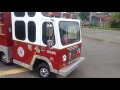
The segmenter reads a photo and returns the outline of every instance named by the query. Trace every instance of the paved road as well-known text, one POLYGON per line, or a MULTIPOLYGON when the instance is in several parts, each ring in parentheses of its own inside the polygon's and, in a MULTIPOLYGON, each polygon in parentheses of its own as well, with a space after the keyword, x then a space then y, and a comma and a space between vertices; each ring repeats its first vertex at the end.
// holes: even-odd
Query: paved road
MULTIPOLYGON (((120 78, 120 46, 119 42, 120 40, 119 35, 120 37, 120 32, 116 31, 107 31, 101 30, 103 31, 95 30, 91 30, 91 31, 88 29, 83 29, 83 38, 82 57, 83 55, 86 59, 82 62, 78 68, 65 78, 120 78), (115 41, 111 43, 112 39, 113 41, 115 38, 115 41), (110 38, 110 39, 108 38, 109 36, 110 38)), ((0 76, 2 78, 38 78, 37 74, 36 73, 32 71, 33 72, 25 71, 27 72, 17 73, 19 74, 6 75, 11 73, 8 73, 8 72, 3 75, 0 76)), ((21 68, 20 66, 15 65, 5 66, 0 63, 0 72, 3 71, 8 71, 12 69, 21 68)), ((15 73, 15 71, 11 71, 14 73, 15 73)))
POLYGON ((82 34, 84 37, 88 37, 92 39, 101 41, 105 41, 109 43, 113 43, 120 44, 120 31, 108 30, 94 29, 83 28, 82 30, 82 34))

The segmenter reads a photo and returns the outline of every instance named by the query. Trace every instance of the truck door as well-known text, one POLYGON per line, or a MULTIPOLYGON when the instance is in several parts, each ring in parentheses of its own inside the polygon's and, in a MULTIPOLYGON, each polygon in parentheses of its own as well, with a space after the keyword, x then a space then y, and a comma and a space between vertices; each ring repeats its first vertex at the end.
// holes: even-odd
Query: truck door
MULTIPOLYGON (((15 39, 14 42, 14 59, 16 59, 18 61, 28 64, 30 64, 34 54, 35 54, 35 50, 34 50, 36 42, 39 42, 36 39, 36 20, 35 18, 36 12, 16 12, 12 13, 14 14, 17 13, 18 17, 15 16, 16 17, 13 17, 13 27, 16 27, 14 28, 13 29, 14 32, 12 33, 16 34, 12 36, 14 36, 13 39, 15 39)), ((13 16, 14 16, 15 15, 11 15, 13 16)))
POLYGON ((25 63, 27 62, 27 46, 26 39, 27 39, 26 35, 27 37, 26 32, 27 28, 26 27, 26 21, 25 12, 16 12, 12 13, 12 21, 13 35, 13 58, 18 61, 25 63))
POLYGON ((15 36, 17 39, 18 40, 14 40, 13 43, 13 51, 14 55, 13 53, 14 59, 15 59, 22 62, 26 63, 27 61, 26 62, 27 58, 27 44, 28 43, 24 42, 26 38, 26 34, 25 30, 26 32, 25 23, 24 21, 15 21, 15 36))

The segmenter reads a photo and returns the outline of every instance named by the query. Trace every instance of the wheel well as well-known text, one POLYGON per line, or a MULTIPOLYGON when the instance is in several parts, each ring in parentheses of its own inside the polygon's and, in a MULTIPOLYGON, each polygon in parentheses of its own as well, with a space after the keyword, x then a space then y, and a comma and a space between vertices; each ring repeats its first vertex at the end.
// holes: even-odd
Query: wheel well
POLYGON ((39 59, 35 59, 35 61, 33 65, 33 69, 36 70, 39 64, 44 63, 45 63, 49 66, 47 62, 43 60, 39 59))
POLYGON ((6 54, 4 52, 0 51, 0 55, 2 54, 6 54))
POLYGON ((1 60, 1 55, 5 53, 1 51, 0 52, 0 62, 1 60))
POLYGON ((3 53, 4 55, 4 52, 0 51, 0 58, 3 53))

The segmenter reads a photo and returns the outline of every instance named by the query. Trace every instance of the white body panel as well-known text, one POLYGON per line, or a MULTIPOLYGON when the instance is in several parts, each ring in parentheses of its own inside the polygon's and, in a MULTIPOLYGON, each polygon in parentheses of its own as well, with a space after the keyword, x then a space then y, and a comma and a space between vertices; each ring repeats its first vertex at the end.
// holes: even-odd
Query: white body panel
MULTIPOLYGON (((28 43, 37 45, 46 46, 42 41, 42 28, 43 22, 48 21, 52 22, 54 26, 54 30, 56 43, 52 48, 61 49, 66 48, 70 46, 73 46, 74 45, 82 42, 82 38, 80 36, 80 41, 69 45, 63 46, 61 43, 59 28, 59 22, 62 21, 75 21, 79 23, 80 26, 80 20, 72 19, 60 18, 50 17, 46 17, 41 14, 41 12, 36 12, 36 15, 33 17, 29 17, 27 13, 28 12, 25 12, 25 16, 23 17, 17 17, 13 14, 15 13, 13 11, 11 16, 12 18, 12 23, 13 31, 12 35, 13 33, 12 37, 14 41, 15 40, 28 43), (14 28, 15 21, 24 21, 25 23, 26 39, 23 41, 16 39, 15 34, 15 26, 14 28), (28 39, 28 28, 27 26, 29 21, 34 21, 36 25, 36 41, 34 42, 30 42, 28 39)), ((80 33, 81 35, 81 31, 80 29, 80 33)))

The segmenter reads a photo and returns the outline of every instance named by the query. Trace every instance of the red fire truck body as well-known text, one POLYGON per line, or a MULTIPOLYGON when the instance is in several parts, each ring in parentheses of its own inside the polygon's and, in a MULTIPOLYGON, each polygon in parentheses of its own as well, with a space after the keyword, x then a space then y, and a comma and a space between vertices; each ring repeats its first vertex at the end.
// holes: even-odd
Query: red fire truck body
POLYGON ((80 21, 74 18, 75 15, 53 12, 2 12, 0 15, 1 19, 0 22, 0 53, 2 62, 5 64, 12 62, 14 63, 32 70, 37 68, 39 76, 43 78, 50 77, 51 77, 56 74, 63 75, 61 76, 66 76, 71 73, 74 69, 76 69, 79 64, 84 60, 84 57, 81 57, 81 47, 82 41, 81 32, 80 21), (68 16, 69 18, 66 17, 68 16))

